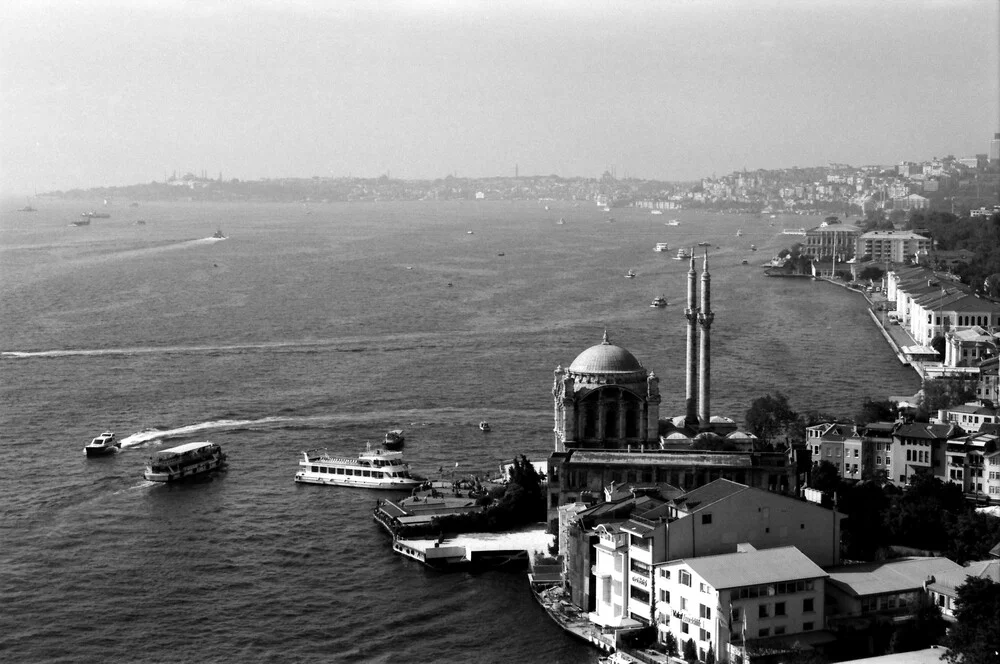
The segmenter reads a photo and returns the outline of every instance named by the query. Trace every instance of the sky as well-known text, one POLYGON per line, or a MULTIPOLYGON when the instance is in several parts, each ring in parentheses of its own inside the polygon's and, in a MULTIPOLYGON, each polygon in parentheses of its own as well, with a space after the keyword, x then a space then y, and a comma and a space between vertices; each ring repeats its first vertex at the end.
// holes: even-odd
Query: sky
POLYGON ((621 177, 684 181, 745 169, 821 166, 833 162, 860 166, 985 153, 1000 121, 1000 0, 488 0, 340 0, 6 0, 0 7, 0 194, 19 194, 162 181, 174 172, 240 178, 379 176, 410 179, 550 174, 598 178, 606 169, 621 177))

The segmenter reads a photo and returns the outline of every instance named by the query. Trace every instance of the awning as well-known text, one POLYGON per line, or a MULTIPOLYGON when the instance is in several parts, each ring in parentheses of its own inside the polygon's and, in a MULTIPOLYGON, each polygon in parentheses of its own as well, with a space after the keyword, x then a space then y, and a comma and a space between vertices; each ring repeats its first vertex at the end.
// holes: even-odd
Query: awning
POLYGON ((616 629, 637 629, 645 626, 644 624, 634 619, 622 616, 612 618, 604 617, 595 612, 588 613, 588 619, 592 622, 602 627, 616 629))

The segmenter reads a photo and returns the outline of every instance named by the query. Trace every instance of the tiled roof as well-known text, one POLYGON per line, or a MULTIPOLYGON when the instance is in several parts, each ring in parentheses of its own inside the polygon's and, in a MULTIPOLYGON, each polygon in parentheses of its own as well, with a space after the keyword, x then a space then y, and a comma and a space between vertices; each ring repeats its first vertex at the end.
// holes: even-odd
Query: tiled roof
POLYGON ((938 439, 947 439, 957 432, 956 427, 950 424, 934 424, 913 423, 901 425, 894 433, 894 435, 907 438, 914 438, 931 440, 938 439))
POLYGON ((686 564, 716 590, 752 585, 828 577, 827 573, 796 548, 791 546, 727 554, 683 559, 686 564))
POLYGON ((694 490, 676 499, 675 503, 679 509, 689 512, 694 512, 704 508, 726 497, 748 490, 748 486, 725 479, 718 479, 694 490))
POLYGON ((889 561, 837 567, 828 569, 831 583, 856 596, 864 596, 885 593, 899 592, 921 588, 929 577, 962 570, 962 566, 944 557, 920 558, 907 558, 889 561))

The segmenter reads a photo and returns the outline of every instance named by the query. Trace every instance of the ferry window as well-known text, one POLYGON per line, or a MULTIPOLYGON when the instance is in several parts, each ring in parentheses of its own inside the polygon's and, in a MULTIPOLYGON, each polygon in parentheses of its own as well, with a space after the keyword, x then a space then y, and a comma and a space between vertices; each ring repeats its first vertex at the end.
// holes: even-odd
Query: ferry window
POLYGON ((311 466, 311 472, 317 473, 319 472, 319 468, 316 466, 311 466))
POLYGON ((364 477, 370 477, 371 475, 371 471, 367 470, 363 470, 362 472, 364 477))

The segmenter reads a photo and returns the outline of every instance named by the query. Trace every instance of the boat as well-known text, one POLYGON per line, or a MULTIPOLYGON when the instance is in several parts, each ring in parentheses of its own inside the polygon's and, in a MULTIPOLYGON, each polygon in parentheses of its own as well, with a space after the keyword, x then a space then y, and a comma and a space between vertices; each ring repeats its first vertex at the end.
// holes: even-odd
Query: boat
POLYGON ((17 211, 22 212, 36 212, 37 210, 36 208, 32 207, 30 203, 18 209, 17 211))
POLYGON ((625 278, 631 279, 636 277, 636 272, 635 274, 634 270, 630 269, 624 276, 625 276, 625 278))
POLYGON ((88 457, 104 456, 116 452, 120 447, 120 443, 113 432, 108 431, 102 433, 85 446, 85 452, 88 457))
POLYGON ((749 265, 749 261, 745 259, 741 261, 741 265, 749 265))
POLYGON ((699 242, 698 245, 700 247, 706 247, 711 246, 711 243, 706 241, 701 241, 703 242, 699 242))
POLYGON ((482 421, 479 423, 479 427, 481 431, 487 432, 491 431, 491 427, 490 424, 486 421, 482 421))
POLYGON ((384 444, 385 449, 390 450, 397 450, 403 447, 405 440, 403 429, 396 429, 385 433, 384 444))
POLYGON ((302 452, 302 458, 299 462, 300 468, 294 478, 295 482, 358 487, 376 489, 398 489, 409 490, 421 484, 423 480, 411 476, 409 466, 402 460, 402 452, 374 449, 368 444, 365 451, 354 457, 334 457, 329 455, 326 450, 311 450, 302 452))
POLYGON ((604 212, 609 212, 611 211, 611 207, 609 206, 605 206, 603 209, 604 212))
POLYGON ((137 225, 145 225, 146 223, 147 222, 143 219, 139 219, 134 223, 137 225))
POLYGON ((91 222, 89 218, 85 219, 82 219, 71 222, 71 225, 79 227, 82 226, 89 226, 91 222))
POLYGON ((782 230, 782 234, 787 235, 806 235, 806 229, 802 228, 794 229, 787 228, 782 230))
POLYGON ((755 245, 753 244, 750 245, 750 250, 752 251, 756 251, 757 249, 755 245))
POLYGON ((93 210, 81 213, 81 216, 88 219, 101 218, 110 218, 110 214, 108 213, 97 212, 93 210))
POLYGON ((651 210, 651 212, 652 215, 661 215, 663 214, 662 210, 656 209, 651 210))
POLYGON ((598 664, 631 664, 635 660, 630 659, 625 655, 618 651, 616 651, 607 656, 598 658, 598 664))
POLYGON ((737 233, 736 231, 736 236, 739 237, 740 237, 744 234, 743 233, 742 229, 738 229, 737 233))
POLYGON ((669 305, 665 297, 660 296, 653 299, 650 305, 651 308, 663 308, 669 305))
POLYGON ((474 231, 470 230, 468 231, 467 232, 468 235, 473 235, 474 233, 474 231))
POLYGON ((669 247, 668 243, 662 242, 658 242, 654 247, 654 252, 665 252, 669 251, 669 247))
POLYGON ((608 223, 611 223, 615 221, 615 218, 613 217, 608 217, 607 220, 608 223))
POLYGON ((560 218, 556 223, 558 225, 564 225, 565 223, 564 218, 560 218))
POLYGON ((156 452, 151 456, 144 473, 144 478, 149 481, 160 482, 172 482, 207 473, 225 466, 226 462, 226 456, 219 445, 206 441, 188 443, 156 452))
POLYGON ((679 220, 675 219, 672 219, 667 222, 665 222, 665 225, 670 226, 679 226, 680 224, 679 220))
POLYGON ((211 237, 214 239, 225 239, 227 238, 219 228, 211 237))
POLYGON ((682 260, 689 259, 693 256, 689 249, 683 248, 679 248, 676 255, 674 260, 682 260))

